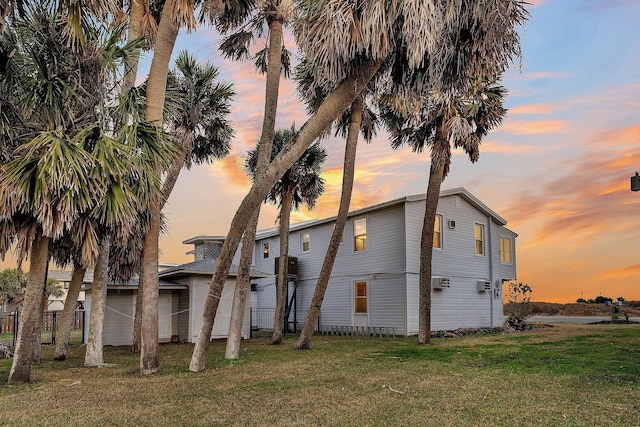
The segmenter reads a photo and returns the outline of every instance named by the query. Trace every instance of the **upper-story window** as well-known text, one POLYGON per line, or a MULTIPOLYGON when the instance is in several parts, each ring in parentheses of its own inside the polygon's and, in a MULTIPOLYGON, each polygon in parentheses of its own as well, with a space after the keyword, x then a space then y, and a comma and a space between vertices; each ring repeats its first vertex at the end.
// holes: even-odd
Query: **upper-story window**
POLYGON ((433 245, 434 248, 442 248, 442 215, 436 215, 435 220, 434 226, 433 245))
POLYGON ((475 223, 475 255, 485 255, 485 250, 484 229, 484 225, 475 223))
POLYGON ((510 264, 512 263, 512 239, 509 237, 504 237, 500 236, 500 257, 501 263, 510 264))
POLYGON ((269 242, 263 242, 262 246, 263 258, 265 259, 269 258, 269 242))
POLYGON ((300 234, 300 242, 301 252, 309 252, 310 250, 310 233, 309 231, 305 231, 300 234))
POLYGON ((367 218, 360 218, 353 221, 354 243, 354 252, 365 251, 368 249, 367 238, 367 218))

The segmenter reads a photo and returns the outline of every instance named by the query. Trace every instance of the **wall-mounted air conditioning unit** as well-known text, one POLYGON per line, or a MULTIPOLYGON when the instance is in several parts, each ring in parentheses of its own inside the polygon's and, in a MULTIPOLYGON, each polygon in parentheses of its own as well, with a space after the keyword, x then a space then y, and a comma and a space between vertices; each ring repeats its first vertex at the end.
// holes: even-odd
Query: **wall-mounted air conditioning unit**
POLYGON ((449 219, 447 223, 449 229, 455 229, 456 227, 456 221, 452 219, 449 219))
POLYGON ((440 289, 449 288, 450 286, 450 279, 448 278, 439 277, 436 277, 432 278, 432 288, 435 289, 440 289))
POLYGON ((486 280, 480 279, 478 280, 477 281, 477 291, 480 292, 490 291, 491 289, 491 282, 486 280))

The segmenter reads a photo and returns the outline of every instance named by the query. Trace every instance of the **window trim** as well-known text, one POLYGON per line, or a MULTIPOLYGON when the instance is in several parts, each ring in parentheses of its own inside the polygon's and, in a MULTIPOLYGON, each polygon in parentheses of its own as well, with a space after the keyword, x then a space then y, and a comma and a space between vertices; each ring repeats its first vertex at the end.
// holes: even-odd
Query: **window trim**
POLYGON ((474 252, 476 256, 486 256, 487 249, 486 246, 485 225, 481 223, 476 222, 475 224, 474 222, 474 252), (481 236, 482 248, 482 252, 478 254, 478 240, 476 234, 476 230, 478 226, 480 227, 481 231, 481 236))
POLYGON ((352 219, 353 243, 353 253, 364 253, 369 251, 369 247, 368 224, 368 219, 367 215, 362 217, 352 219), (356 222, 364 220, 365 228, 365 233, 363 234, 356 235, 356 222), (359 250, 357 249, 356 240, 359 236, 364 236, 364 248, 359 250))
POLYGON ((500 246, 500 260, 502 264, 509 265, 513 265, 513 239, 508 236, 499 236, 500 246), (504 246, 503 242, 509 242, 509 248, 508 252, 504 250, 504 246), (508 253, 508 260, 505 260, 505 254, 508 253))
POLYGON ((300 253, 306 253, 310 252, 310 231, 304 231, 300 232, 300 253), (305 251, 304 247, 305 241, 304 237, 307 236, 308 239, 306 243, 307 243, 307 248, 305 251))
POLYGON ((434 244, 435 242, 436 231, 435 227, 438 223, 438 219, 439 221, 439 225, 440 225, 438 233, 439 241, 439 246, 433 245, 433 249, 444 250, 444 242, 443 233, 444 229, 443 224, 443 219, 444 221, 443 215, 439 214, 435 214, 434 229, 434 244))

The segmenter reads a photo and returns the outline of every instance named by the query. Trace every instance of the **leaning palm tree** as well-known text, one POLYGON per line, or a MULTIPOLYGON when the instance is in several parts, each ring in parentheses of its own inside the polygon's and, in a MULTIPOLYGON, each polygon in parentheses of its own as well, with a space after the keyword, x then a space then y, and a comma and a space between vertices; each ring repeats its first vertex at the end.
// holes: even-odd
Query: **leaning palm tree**
POLYGON ((502 104, 507 90, 496 84, 476 83, 469 87, 468 92, 452 91, 445 93, 433 92, 425 99, 414 117, 405 117, 394 114, 391 109, 386 109, 384 115, 387 127, 392 137, 391 144, 394 149, 406 144, 419 153, 429 147, 431 163, 427 190, 420 251, 419 306, 419 330, 418 339, 420 344, 429 344, 431 332, 431 283, 435 220, 441 184, 448 174, 450 167, 452 146, 463 150, 472 162, 477 162, 479 155, 479 147, 482 140, 489 132, 500 124, 507 111, 502 104))
MULTIPOLYGON (((293 0, 274 0, 259 2, 246 0, 227 3, 224 11, 217 20, 217 28, 224 34, 228 34, 219 46, 225 57, 237 60, 253 60, 256 71, 266 75, 264 112, 262 129, 258 147, 258 159, 256 173, 260 174, 267 166, 269 162, 272 142, 274 136, 280 76, 288 77, 290 69, 289 53, 284 44, 283 28, 292 18, 293 0), (250 45, 264 36, 266 32, 268 36, 268 41, 263 48, 253 55, 250 54, 250 45)), ((226 354, 226 358, 237 358, 240 346, 242 325, 249 289, 251 260, 260 210, 258 206, 244 232, 243 241, 231 312, 226 354)), ((212 306, 207 310, 216 311, 212 306)))
MULTIPOLYGON (((298 210, 301 205, 305 204, 312 210, 317 199, 324 191, 324 180, 320 177, 322 164, 326 158, 326 151, 318 144, 314 144, 306 150, 303 154, 285 173, 272 188, 267 197, 267 201, 278 205, 280 209, 279 217, 280 231, 280 249, 278 282, 274 320, 274 331, 271 344, 281 344, 283 336, 284 316, 287 297, 287 277, 290 213, 292 209, 298 210)), ((294 124, 291 128, 276 131, 272 151, 272 158, 282 151, 296 132, 294 124)), ((256 148, 248 153, 245 164, 245 171, 255 179, 258 152, 256 148)))
POLYGON ((301 2, 297 11, 299 18, 295 27, 296 40, 301 52, 309 62, 321 70, 317 84, 326 88, 328 95, 315 114, 309 118, 287 148, 278 155, 251 188, 236 211, 222 249, 205 304, 201 333, 198 337, 190 366, 191 370, 203 370, 210 334, 205 330, 212 325, 221 291, 243 232, 253 213, 278 179, 353 101, 374 76, 412 84, 419 90, 424 90, 430 75, 442 74, 446 64, 455 64, 449 85, 480 72, 496 75, 499 70, 504 70, 520 52, 517 27, 527 19, 523 1, 515 0, 476 0, 464 3, 478 17, 471 28, 454 16, 441 13, 444 7, 461 8, 460 2, 409 0, 402 2, 379 0, 363 3, 343 2, 301 2), (441 61, 432 61, 432 56, 437 52, 436 39, 443 34, 444 20, 453 31, 445 32, 451 38, 453 47, 446 51, 441 61))
POLYGON ((297 349, 308 349, 311 343, 311 339, 318 319, 333 267, 342 238, 348 215, 355 175, 355 165, 357 146, 360 132, 366 141, 370 142, 377 132, 379 117, 364 102, 365 93, 364 92, 354 100, 349 109, 344 112, 336 127, 336 134, 345 138, 345 151, 343 165, 343 177, 341 195, 336 221, 333 230, 305 321, 296 345, 297 349))

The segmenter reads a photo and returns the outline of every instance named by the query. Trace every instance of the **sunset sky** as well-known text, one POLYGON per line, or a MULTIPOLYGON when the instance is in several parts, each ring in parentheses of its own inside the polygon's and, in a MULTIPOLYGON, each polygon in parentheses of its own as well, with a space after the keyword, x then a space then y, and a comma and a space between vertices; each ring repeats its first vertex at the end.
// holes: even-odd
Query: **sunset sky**
MULTIPOLYGON (((462 153, 456 153, 443 189, 463 186, 507 220, 507 227, 520 234, 516 241, 518 279, 532 285, 534 300, 565 302, 602 295, 640 300, 640 192, 630 192, 629 178, 640 166, 640 2, 635 0, 530 0, 531 19, 521 33, 524 58, 521 66, 513 66, 502 82, 510 92, 506 102, 509 112, 501 128, 490 134, 482 144, 479 162, 473 165, 462 153)), ((232 154, 222 161, 183 172, 165 209, 170 233, 161 239, 162 261, 183 263, 192 259, 183 240, 198 235, 226 235, 232 216, 250 185, 241 168, 241 156, 256 144, 262 123, 264 80, 249 63, 234 63, 223 60, 217 50, 221 37, 213 30, 202 29, 189 35, 181 33, 175 51, 185 49, 219 67, 222 79, 234 83, 236 92, 232 117, 236 132, 232 154)), ((392 151, 383 131, 370 145, 359 145, 352 209, 426 191, 428 172, 428 153, 416 154, 407 149, 392 151)), ((330 154, 323 170, 328 187, 314 211, 293 213, 292 222, 335 215, 340 194, 343 142, 335 137, 321 142, 330 154)), ((281 82, 277 127, 301 126, 306 119, 304 106, 299 103, 293 81, 281 82)), ((276 208, 268 206, 262 210, 260 229, 275 226, 276 208)), ((284 40, 289 48, 294 47, 291 36, 284 40)))

